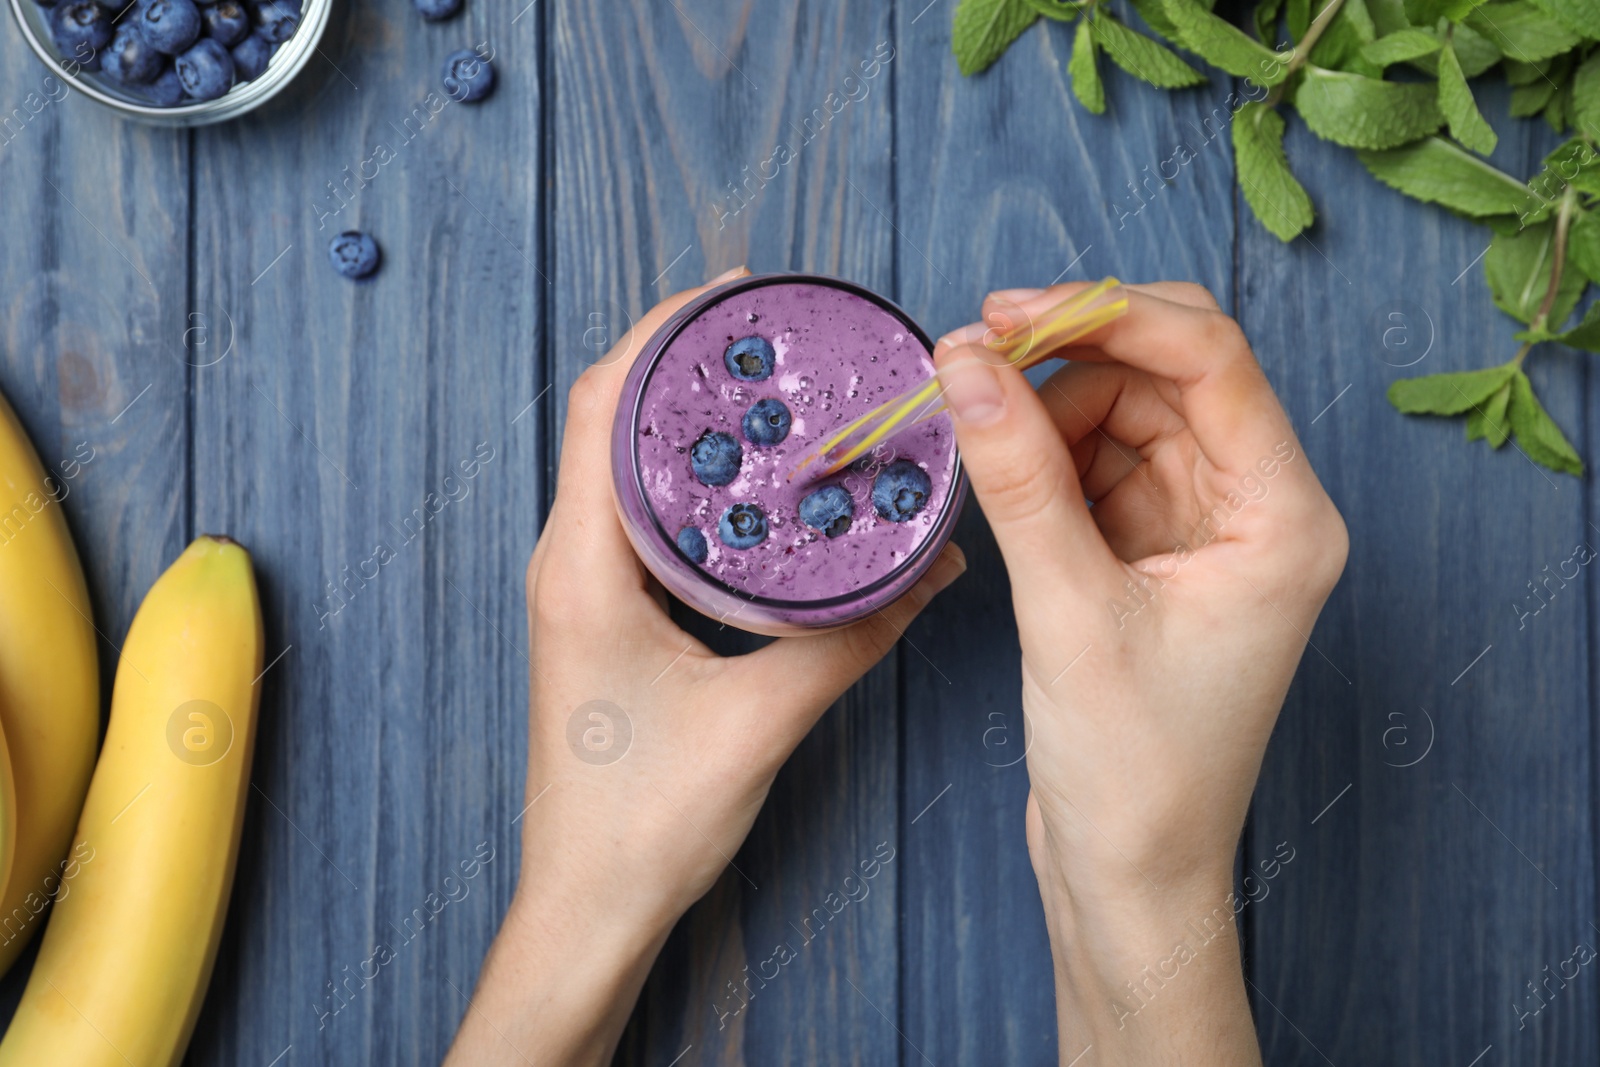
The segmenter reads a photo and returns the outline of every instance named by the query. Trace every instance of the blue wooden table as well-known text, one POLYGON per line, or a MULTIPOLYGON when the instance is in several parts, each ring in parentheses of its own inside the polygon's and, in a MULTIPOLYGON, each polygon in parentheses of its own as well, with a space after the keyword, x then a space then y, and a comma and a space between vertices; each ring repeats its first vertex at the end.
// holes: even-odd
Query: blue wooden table
MULTIPOLYGON (((1257 884, 1240 922, 1258 1024, 1269 1064, 1594 1064, 1600 1057, 1600 976, 1565 963, 1596 930, 1594 583, 1570 580, 1533 616, 1516 606, 1599 528, 1589 484, 1462 441, 1460 424, 1398 417, 1382 397, 1397 376, 1499 363, 1515 346, 1475 267, 1486 231, 1376 185, 1352 157, 1291 123, 1287 149, 1322 214, 1308 237, 1282 246, 1241 203, 1225 133, 1164 182, 1149 176, 1227 97, 1229 81, 1164 95, 1108 71, 1109 116, 1089 117, 1069 96, 1064 28, 1036 26, 985 76, 961 79, 948 49, 954 0, 788 5, 469 0, 464 18, 424 25, 404 0, 340 4, 319 53, 287 97, 242 122, 188 133, 129 125, 75 94, 56 99, 13 27, 0 36, 0 379, 49 464, 94 449, 65 503, 93 591, 106 677, 142 592, 197 532, 227 531, 253 550, 266 604, 269 668, 238 878, 222 952, 188 1062, 244 1067, 437 1063, 515 883, 526 738, 524 569, 552 493, 566 387, 626 324, 659 299, 733 265, 835 273, 894 296, 934 335, 971 319, 987 289, 1102 276, 1203 282, 1241 320, 1353 536, 1349 568, 1315 631, 1273 741, 1240 858, 1246 869, 1292 854, 1257 884), (430 106, 444 54, 483 41, 493 47, 501 85, 484 106, 430 106), (339 280, 324 260, 331 233, 359 225, 383 243, 383 272, 362 286, 339 280), (493 852, 475 879, 446 890, 461 861, 493 852), (371 974, 377 942, 394 958, 371 974)), ((618 1054, 624 1064, 1043 1064, 1058 1057, 1045 929, 1024 843, 1018 652, 1002 562, 975 506, 957 531, 973 565, 799 749, 737 860, 756 886, 726 876, 674 932, 618 1054), (728 990, 875 853, 893 858, 746 1006, 728 990)), ((1600 421, 1585 361, 1557 353, 1531 365, 1542 396, 1591 462, 1600 421)), ((1492 97, 1503 169, 1532 174, 1551 138, 1492 97)), ((14 1004, 31 952, 3 983, 14 1004)))

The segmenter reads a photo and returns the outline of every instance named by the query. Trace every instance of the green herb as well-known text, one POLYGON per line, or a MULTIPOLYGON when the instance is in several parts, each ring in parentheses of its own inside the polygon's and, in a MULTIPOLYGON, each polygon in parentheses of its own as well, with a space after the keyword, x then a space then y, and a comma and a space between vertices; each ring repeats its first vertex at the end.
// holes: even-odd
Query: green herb
POLYGON ((1600 353, 1600 301, 1591 305, 1580 323, 1567 325, 1588 287, 1600 274, 1600 0, 1257 0, 1245 30, 1212 11, 1213 0, 1128 0, 1151 34, 1141 33, 1113 15, 1104 0, 960 0, 954 18, 952 46, 964 75, 984 70, 1039 18, 1076 23, 1067 70, 1076 100, 1095 115, 1108 108, 1099 57, 1154 87, 1174 90, 1205 84, 1209 78, 1174 52, 1169 44, 1254 87, 1230 124, 1242 196, 1262 225, 1285 242, 1312 226, 1316 212, 1284 149, 1283 107, 1293 107, 1317 136, 1354 149, 1373 176, 1393 190, 1482 222, 1490 231, 1483 269, 1493 303, 1525 325, 1513 358, 1494 367, 1396 381, 1389 390, 1390 403, 1406 414, 1466 417, 1466 436, 1497 449, 1512 439, 1529 458, 1554 470, 1581 475, 1582 461, 1536 396, 1522 365, 1535 346, 1550 343, 1600 353), (1481 159, 1495 149, 1499 137, 1478 107, 1473 80, 1498 69, 1511 87, 1511 113, 1518 117, 1539 117, 1570 138, 1525 182, 1481 159), (1410 71, 1391 79, 1391 67, 1410 71))

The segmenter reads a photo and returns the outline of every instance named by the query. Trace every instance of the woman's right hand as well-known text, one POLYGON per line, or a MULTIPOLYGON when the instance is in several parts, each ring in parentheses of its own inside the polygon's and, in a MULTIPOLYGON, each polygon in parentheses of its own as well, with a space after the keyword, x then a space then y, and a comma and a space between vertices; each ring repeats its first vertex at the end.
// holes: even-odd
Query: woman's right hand
MULTIPOLYGON (((1077 989, 1077 1009, 1063 1014, 1062 1059, 1072 1053, 1068 1025, 1103 1045, 1097 1063, 1116 1062, 1111 1047, 1123 1046, 1132 1061, 1154 1049, 1256 1048, 1233 946, 1206 962, 1220 965, 1232 1011, 1217 1011, 1220 991, 1194 978, 1187 991, 1199 998, 1186 1013, 1181 993, 1165 997, 1173 1021, 1185 1016, 1196 1040, 1216 1029, 1207 1046, 1127 1044, 1137 1006, 1127 991, 1144 966, 1169 957, 1187 922, 1229 907, 1235 851, 1270 732, 1319 611, 1343 569, 1347 533, 1237 324, 1197 285, 1126 286, 1128 314, 1058 354, 1071 360, 1036 393, 1019 371, 981 345, 986 332, 1039 314, 1083 286, 990 294, 981 322, 942 338, 935 354, 971 485, 994 532, 1010 575, 1022 650, 1023 704, 1030 736, 1028 839, 1051 927, 1059 980, 1077 989)), ((1164 1025, 1144 1035, 1165 1042, 1164 1025)))

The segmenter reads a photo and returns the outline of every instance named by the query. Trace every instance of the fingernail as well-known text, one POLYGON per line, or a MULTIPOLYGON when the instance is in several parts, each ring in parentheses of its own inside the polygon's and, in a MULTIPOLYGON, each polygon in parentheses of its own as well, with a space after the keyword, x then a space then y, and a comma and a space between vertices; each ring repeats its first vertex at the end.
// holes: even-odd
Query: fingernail
POLYGON ((979 427, 994 423, 1003 415, 1005 407, 1004 391, 996 369, 975 353, 970 345, 953 353, 942 360, 939 375, 946 404, 958 422, 979 427))
POLYGON ((706 285, 715 285, 730 281, 743 275, 748 273, 746 266, 743 264, 724 272, 709 280, 706 285))
POLYGON ((988 294, 989 299, 999 299, 1012 302, 1020 302, 1042 295, 1046 290, 1039 288, 1017 288, 994 291, 988 294))

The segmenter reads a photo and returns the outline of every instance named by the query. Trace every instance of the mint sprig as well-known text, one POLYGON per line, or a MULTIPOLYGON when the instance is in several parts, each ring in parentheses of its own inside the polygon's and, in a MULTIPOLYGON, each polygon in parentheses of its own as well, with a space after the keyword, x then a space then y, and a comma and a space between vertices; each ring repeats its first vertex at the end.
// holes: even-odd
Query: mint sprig
POLYGON ((1230 127, 1242 195, 1261 224, 1285 242, 1312 226, 1316 210, 1285 152, 1283 108, 1294 108, 1316 136, 1355 149, 1374 178, 1406 195, 1482 222, 1492 233, 1483 269, 1493 303, 1527 327, 1516 335, 1521 346, 1508 362, 1487 368, 1395 381, 1388 398, 1402 413, 1466 417, 1466 437, 1499 448, 1512 439, 1532 460, 1558 471, 1581 475, 1583 463, 1536 396, 1522 365, 1537 345, 1553 343, 1600 354, 1600 302, 1575 325, 1566 325, 1590 284, 1600 277, 1600 0, 1257 0, 1248 17, 1248 32, 1213 11, 1213 0, 1127 0, 1150 32, 1144 34, 1111 13, 1106 0, 959 0, 951 43, 964 75, 983 70, 1038 19, 1075 24, 1067 70, 1076 100, 1091 113, 1102 114, 1109 105, 1100 58, 1155 87, 1178 90, 1209 80, 1173 48, 1266 91, 1238 108, 1230 127), (1513 116, 1538 116, 1569 139, 1525 182, 1485 161, 1500 139, 1479 108, 1473 82, 1498 70, 1510 85, 1513 116))

